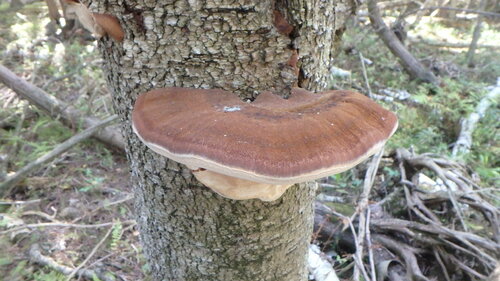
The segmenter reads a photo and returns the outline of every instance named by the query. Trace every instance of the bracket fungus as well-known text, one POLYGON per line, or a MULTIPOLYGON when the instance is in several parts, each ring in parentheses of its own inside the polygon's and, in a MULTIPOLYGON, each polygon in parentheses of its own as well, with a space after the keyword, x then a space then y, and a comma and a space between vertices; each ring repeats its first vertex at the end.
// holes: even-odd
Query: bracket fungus
POLYGON ((92 13, 85 5, 78 0, 65 0, 65 2, 68 6, 66 12, 70 14, 73 13, 75 14, 82 25, 86 29, 93 34, 98 38, 108 35, 112 38, 118 42, 122 42, 124 38, 124 32, 118 20, 115 16, 107 14, 96 13, 92 13))
POLYGON ((398 122, 395 115, 363 95, 350 91, 328 91, 316 94, 295 87, 289 99, 283 99, 269 92, 262 92, 253 103, 245 103, 231 92, 214 89, 209 90, 173 87, 153 90, 140 95, 135 104, 132 115, 133 130, 146 145, 157 153, 188 166, 199 181, 224 197, 239 200, 257 198, 266 201, 276 200, 293 184, 316 179, 345 171, 355 166, 379 150, 396 129, 398 122))

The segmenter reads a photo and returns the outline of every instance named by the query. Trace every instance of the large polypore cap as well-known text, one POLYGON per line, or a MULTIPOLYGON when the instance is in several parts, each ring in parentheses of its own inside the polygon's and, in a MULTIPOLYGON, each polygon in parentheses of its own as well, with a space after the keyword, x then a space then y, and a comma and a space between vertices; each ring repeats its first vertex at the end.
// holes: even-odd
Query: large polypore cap
POLYGON ((268 92, 261 93, 253 103, 244 103, 234 94, 221 90, 208 90, 184 88, 164 88, 151 91, 140 95, 135 104, 132 116, 134 131, 146 145, 158 153, 193 168, 201 168, 220 174, 253 182, 277 185, 285 185, 312 180, 344 171, 358 164, 381 148, 397 127, 397 117, 363 95, 350 91, 330 91, 314 94, 302 89, 294 89, 289 99, 285 100, 268 92))

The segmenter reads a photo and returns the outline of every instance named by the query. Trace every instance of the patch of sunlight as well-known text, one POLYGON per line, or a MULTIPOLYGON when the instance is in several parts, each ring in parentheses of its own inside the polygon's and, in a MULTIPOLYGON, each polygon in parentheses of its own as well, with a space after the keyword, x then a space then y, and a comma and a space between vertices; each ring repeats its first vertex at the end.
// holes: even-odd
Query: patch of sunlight
POLYGON ((25 48, 31 46, 33 41, 45 37, 44 31, 44 26, 49 23, 50 19, 46 18, 41 19, 37 21, 31 21, 24 16, 18 13, 17 16, 25 22, 13 24, 10 28, 12 33, 17 36, 17 40, 12 41, 9 45, 17 45, 22 46, 25 48))
MULTIPOLYGON (((455 28, 445 26, 438 21, 434 18, 430 17, 422 17, 420 21, 417 29, 411 30, 408 32, 410 36, 420 36, 427 39, 452 43, 457 43, 470 42, 471 34, 465 32, 461 32, 455 28)), ((415 21, 415 17, 408 17, 408 22, 412 22, 415 21)))
POLYGON ((491 44, 500 46, 500 29, 499 29, 492 25, 486 22, 483 22, 482 27, 481 36, 479 42, 479 44, 491 44))
MULTIPOLYGON (((439 42, 458 43, 464 43, 468 44, 472 39, 473 28, 477 25, 475 20, 469 22, 470 27, 465 30, 451 26, 446 26, 442 24, 438 18, 426 17, 422 17, 417 29, 412 29, 408 31, 409 36, 417 37, 419 36, 426 39, 439 42)), ((493 26, 483 21, 480 40, 479 39, 479 44, 494 45, 500 45, 500 44, 494 42, 500 42, 500 31, 493 26)), ((413 16, 408 17, 408 22, 413 22, 416 18, 413 16)))
POLYGON ((10 5, 7 1, 1 1, 0 4, 0 11, 1 11, 9 9, 10 5))
POLYGON ((44 26, 51 21, 47 18, 40 18, 36 19, 32 17, 23 19, 22 15, 17 17, 22 21, 12 25, 11 24, 10 31, 16 38, 6 45, 6 50, 14 50, 23 56, 26 57, 36 56, 33 58, 44 59, 49 58, 52 54, 49 44, 46 44, 44 38, 46 38, 44 26))
POLYGON ((58 65, 58 66, 63 65, 65 57, 66 49, 64 44, 62 43, 57 43, 53 51, 53 64, 58 65))
POLYGON ((94 52, 96 48, 95 43, 93 44, 89 44, 86 46, 86 50, 88 53, 92 53, 94 52))
POLYGON ((61 27, 65 27, 67 23, 66 24, 66 19, 63 17, 62 16, 59 20, 61 27))

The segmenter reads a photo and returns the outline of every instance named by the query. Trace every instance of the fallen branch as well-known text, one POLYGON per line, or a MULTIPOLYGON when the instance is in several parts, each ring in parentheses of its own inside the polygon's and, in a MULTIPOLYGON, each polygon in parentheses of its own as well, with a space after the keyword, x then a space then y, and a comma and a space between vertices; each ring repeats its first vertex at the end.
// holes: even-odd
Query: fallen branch
MULTIPOLYGON (((424 154, 416 155, 405 149, 397 149, 393 156, 400 167, 402 191, 396 189, 388 195, 398 200, 386 199, 376 204, 369 204, 365 217, 355 220, 338 213, 319 202, 315 202, 315 216, 314 220, 315 240, 328 247, 335 241, 335 251, 351 253, 357 267, 373 270, 373 263, 378 270, 382 263, 386 277, 390 280, 403 280, 405 270, 413 280, 431 280, 427 272, 443 272, 437 279, 450 281, 462 276, 468 276, 472 279, 483 279, 495 269, 500 249, 500 210, 482 197, 485 190, 475 184, 467 173, 467 169, 458 163, 432 154, 424 154), (472 212, 480 212, 483 216, 483 229, 464 231, 464 226, 456 225, 457 212, 461 212, 463 223, 469 225, 471 218, 477 223, 481 216, 471 216, 472 212), (427 168, 444 183, 428 187, 420 181, 420 174, 427 168), (397 269, 387 267, 399 257, 406 265, 397 269), (341 221, 332 220, 331 217, 339 217, 341 221), (360 250, 364 241, 365 251, 360 250), (352 231, 344 231, 347 226, 352 231), (365 236, 360 236, 360 232, 365 232, 365 236), (403 191, 404 197, 398 198, 403 191), (393 218, 394 213, 400 218, 393 218)), ((369 280, 369 275, 361 271, 365 280, 369 280)), ((365 178, 372 174, 368 170, 365 178)), ((337 272, 346 271, 345 267, 337 272)), ((378 280, 386 279, 379 276, 378 280)))
POLYGON ((406 177, 406 173, 403 168, 403 162, 407 162, 414 166, 424 166, 434 171, 443 182, 447 188, 446 190, 450 196, 450 200, 455 208, 456 213, 464 229, 467 230, 467 226, 464 221, 461 208, 458 205, 452 191, 453 187, 445 175, 445 171, 431 158, 423 156, 413 156, 408 150, 399 148, 396 152, 397 158, 400 163, 401 178, 404 186, 408 203, 410 203, 410 209, 423 220, 429 223, 434 223, 439 224, 440 222, 439 218, 423 204, 417 193, 410 191, 407 184, 408 180, 406 177), (414 207, 418 205, 418 209, 414 207))
POLYGON ((472 135, 479 121, 485 114, 488 109, 492 104, 496 103, 500 96, 500 76, 497 80, 497 83, 491 91, 484 97, 481 100, 472 113, 465 119, 461 120, 461 130, 458 138, 453 148, 452 153, 453 156, 468 154, 472 145, 472 135))
POLYGON ((21 181, 31 172, 41 167, 42 165, 51 161, 61 154, 65 152, 71 148, 75 145, 88 138, 94 134, 100 129, 110 124, 110 123, 118 118, 115 114, 114 116, 109 117, 102 121, 70 138, 57 146, 53 150, 32 162, 24 167, 12 176, 8 177, 4 182, 0 184, 0 194, 5 194, 9 192, 11 188, 21 181))
MULTIPOLYGON (((78 127, 81 124, 85 128, 89 128, 94 126, 100 121, 98 118, 85 116, 76 109, 69 105, 59 100, 37 87, 31 84, 25 80, 19 77, 2 65, 0 65, 0 81, 17 93, 21 97, 26 99, 31 103, 48 114, 55 119, 59 119, 66 125, 72 128, 78 127)), ((120 149, 124 151, 125 145, 123 138, 118 130, 113 128, 106 128, 95 135, 96 138, 104 143, 120 149)))
MULTIPOLYGON (((449 260, 450 256, 462 255, 466 255, 470 260, 474 259, 478 262, 477 265, 493 270, 495 263, 494 254, 500 251, 500 245, 492 241, 474 234, 452 230, 444 226, 434 225, 428 225, 401 219, 389 218, 382 219, 371 219, 370 228, 372 243, 379 244, 395 253, 405 261, 406 267, 416 279, 413 280, 428 280, 419 268, 415 258, 415 254, 428 254, 438 247, 440 247, 440 255, 445 257, 448 262, 446 267, 450 268, 454 266, 458 266, 454 261, 451 265, 449 260), (380 234, 385 234, 399 238, 396 240, 380 234), (412 241, 410 246, 405 241, 412 241)), ((355 233, 354 227, 349 218, 337 213, 319 202, 315 202, 315 229, 322 229, 323 237, 337 237, 339 246, 342 243, 348 243, 350 248, 356 248, 359 244, 355 233), (348 223, 354 235, 353 239, 345 232, 341 231, 339 227, 328 218, 331 216, 336 216, 342 219, 344 224, 348 223), (322 225, 317 225, 319 221, 322 225), (333 233, 327 233, 328 230, 333 233)), ((375 263, 380 262, 380 257, 375 257, 375 263)), ((355 261, 359 259, 354 255, 353 256, 355 261)))
MULTIPOLYGON (((45 256, 41 253, 40 248, 38 244, 34 244, 30 247, 29 254, 30 261, 41 265, 49 267, 61 273, 66 275, 70 274, 73 270, 72 268, 58 263, 53 259, 51 257, 45 256)), ((91 280, 95 280, 96 276, 99 280, 108 281, 115 281, 115 278, 111 277, 114 275, 98 272, 100 271, 85 269, 79 269, 76 273, 77 276, 85 278, 91 280)))
POLYGON ((412 78, 436 85, 438 84, 438 80, 436 76, 422 65, 406 48, 399 40, 394 33, 384 22, 379 9, 375 0, 369 0, 367 2, 370 20, 373 28, 389 49, 400 61, 403 67, 412 78))
POLYGON ((428 225, 416 222, 393 218, 389 219, 380 219, 372 220, 371 223, 375 230, 390 230, 412 235, 414 239, 424 239, 412 231, 424 233, 431 235, 439 236, 442 240, 444 238, 454 240, 458 240, 477 251, 481 255, 487 258, 489 262, 495 264, 495 260, 491 255, 487 254, 485 250, 495 253, 500 252, 500 244, 496 243, 493 241, 471 233, 461 231, 453 230, 444 226, 434 224, 432 225, 428 225), (480 251, 479 247, 484 249, 480 251))
MULTIPOLYGON (((27 224, 16 227, 11 228, 4 231, 0 232, 0 236, 1 235, 17 231, 22 229, 29 228, 51 227, 60 227, 81 228, 96 228, 110 226, 114 224, 115 224, 115 222, 111 222, 98 224, 80 224, 66 223, 60 222, 62 223, 47 223, 27 224)), ((135 220, 129 220, 121 222, 121 224, 136 224, 135 220)))
POLYGON ((411 280, 425 281, 429 281, 431 280, 424 276, 418 264, 416 256, 419 252, 418 250, 412 247, 405 244, 399 242, 391 238, 384 235, 373 235, 374 241, 379 243, 383 245, 392 251, 397 253, 404 260, 406 265, 406 269, 410 271, 410 276, 412 276, 411 280))
POLYGON ((486 280, 487 278, 488 277, 484 275, 479 273, 465 264, 454 256, 449 256, 448 259, 449 257, 452 261, 454 263, 465 272, 469 274, 472 277, 478 278, 480 280, 486 280))
POLYGON ((446 187, 445 191, 448 199, 454 206, 458 216, 464 226, 462 210, 458 203, 463 203, 469 205, 483 214, 485 218, 490 224, 494 240, 500 243, 500 211, 481 197, 479 192, 473 192, 473 189, 478 187, 471 184, 465 175, 464 168, 457 163, 450 160, 430 156, 425 154, 413 156, 409 151, 400 148, 396 150, 396 155, 397 159, 400 163, 400 168, 403 187, 404 185, 409 208, 425 222, 439 224, 440 221, 435 214, 426 207, 422 200, 430 199, 428 194, 424 194, 421 192, 413 192, 414 186, 411 191, 407 186, 413 184, 406 179, 405 171, 402 169, 403 161, 415 168, 426 168, 434 172, 443 182, 446 187))
POLYGON ((442 247, 434 247, 433 250, 434 257, 435 257, 437 261, 446 280, 447 281, 451 281, 451 279, 448 273, 448 271, 441 257, 439 252, 443 252, 444 251, 440 248, 442 247))

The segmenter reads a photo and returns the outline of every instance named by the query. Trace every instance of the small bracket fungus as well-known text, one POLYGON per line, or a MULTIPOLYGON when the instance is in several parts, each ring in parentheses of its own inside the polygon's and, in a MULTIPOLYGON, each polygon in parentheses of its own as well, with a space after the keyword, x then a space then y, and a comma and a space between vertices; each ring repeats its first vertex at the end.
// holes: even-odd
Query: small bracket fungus
POLYGON ((138 97, 132 113, 133 130, 149 148, 162 155, 188 166, 199 181, 223 196, 237 200, 257 198, 266 201, 276 200, 292 185, 342 172, 351 168, 378 151, 397 128, 398 121, 396 116, 365 96, 351 91, 331 91, 315 94, 299 88, 293 89, 290 98, 286 100, 265 91, 252 103, 241 102, 236 95, 226 91, 183 88, 164 88, 146 92, 138 97))
POLYGON ((117 18, 114 16, 108 14, 104 14, 94 13, 92 14, 97 24, 105 31, 105 36, 106 34, 108 35, 116 41, 118 42, 122 42, 124 38, 124 32, 117 18))
POLYGON ((122 42, 124 38, 124 32, 117 18, 114 16, 107 14, 93 13, 82 3, 78 0, 66 0, 65 3, 68 4, 66 12, 70 14, 73 13, 75 14, 82 25, 86 29, 98 38, 108 35, 112 38, 118 42, 122 42))

